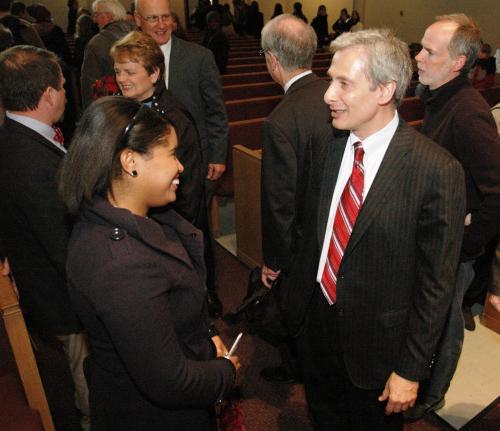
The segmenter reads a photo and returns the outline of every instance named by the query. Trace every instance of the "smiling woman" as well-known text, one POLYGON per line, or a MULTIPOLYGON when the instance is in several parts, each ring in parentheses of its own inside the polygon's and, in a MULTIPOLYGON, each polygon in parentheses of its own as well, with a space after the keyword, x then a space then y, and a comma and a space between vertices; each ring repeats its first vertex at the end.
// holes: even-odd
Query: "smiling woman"
POLYGON ((158 112, 175 126, 178 135, 179 147, 177 151, 179 159, 186 168, 186 172, 181 175, 181 182, 174 208, 189 221, 201 229, 208 223, 203 191, 204 185, 204 177, 201 166, 201 160, 199 136, 191 116, 186 110, 165 87, 164 74, 165 66, 163 53, 153 38, 143 32, 135 31, 130 33, 115 43, 111 49, 110 54, 114 62, 115 75, 121 94, 134 99, 148 106, 153 110, 158 112))
POLYGON ((146 106, 128 98, 115 96, 99 99, 85 111, 62 167, 59 187, 62 198, 72 213, 79 215, 70 240, 67 264, 68 289, 73 306, 87 331, 92 349, 89 364, 90 377, 89 386, 92 429, 97 431, 114 429, 125 430, 146 429, 150 431, 170 429, 210 430, 213 420, 213 405, 232 388, 239 363, 237 357, 223 358, 228 351, 218 336, 210 337, 204 281, 203 243, 201 233, 173 210, 166 209, 150 214, 150 210, 174 201, 183 166, 176 158, 177 135, 170 122, 146 106))

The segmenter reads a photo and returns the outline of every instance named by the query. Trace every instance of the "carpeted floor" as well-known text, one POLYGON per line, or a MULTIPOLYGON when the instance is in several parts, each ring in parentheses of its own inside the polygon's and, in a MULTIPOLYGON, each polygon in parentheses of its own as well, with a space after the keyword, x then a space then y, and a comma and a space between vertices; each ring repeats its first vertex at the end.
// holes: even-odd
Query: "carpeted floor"
MULTIPOLYGON (((278 364, 279 356, 277 350, 255 336, 245 333, 237 351, 242 364, 239 376, 239 382, 243 396, 244 421, 247 431, 308 431, 313 430, 309 423, 302 385, 283 385, 266 382, 260 378, 259 372, 262 367, 278 364)), ((54 343, 39 340, 37 358, 56 426, 57 431, 79 431, 78 418, 73 407, 71 381, 62 353, 54 343)), ((249 270, 233 256, 218 245, 216 252, 220 291, 226 312, 234 309, 240 302, 245 292, 249 270)), ((477 418, 463 428, 462 431, 500 431, 500 399, 498 399, 477 418)), ((454 429, 436 415, 432 414, 422 420, 405 426, 405 431, 453 431, 454 429)), ((217 324, 226 343, 231 344, 238 332, 247 330, 241 325, 229 327, 219 320, 217 324)))

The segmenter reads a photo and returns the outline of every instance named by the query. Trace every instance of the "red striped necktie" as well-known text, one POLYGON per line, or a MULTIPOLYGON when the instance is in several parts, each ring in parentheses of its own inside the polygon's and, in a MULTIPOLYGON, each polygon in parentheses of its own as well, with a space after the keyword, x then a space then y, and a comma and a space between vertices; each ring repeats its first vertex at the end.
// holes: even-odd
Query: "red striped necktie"
POLYGON ((320 285, 325 296, 329 304, 333 305, 336 301, 337 276, 341 261, 363 202, 364 173, 363 162, 364 151, 361 142, 357 141, 354 145, 354 161, 351 175, 344 189, 335 215, 331 240, 329 246, 328 253, 320 285))
POLYGON ((53 137, 54 141, 58 142, 61 146, 64 146, 64 137, 62 131, 59 127, 53 127, 54 131, 54 135, 53 137))

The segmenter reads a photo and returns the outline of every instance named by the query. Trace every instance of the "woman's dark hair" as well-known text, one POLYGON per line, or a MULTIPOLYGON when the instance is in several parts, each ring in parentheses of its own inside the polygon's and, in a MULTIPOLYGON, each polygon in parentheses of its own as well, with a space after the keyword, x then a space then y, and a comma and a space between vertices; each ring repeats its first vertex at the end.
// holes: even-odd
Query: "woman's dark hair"
POLYGON ((97 194, 105 194, 110 190, 112 181, 122 175, 122 168, 120 160, 120 155, 123 150, 130 149, 138 153, 147 155, 154 146, 165 143, 164 136, 170 133, 171 123, 159 114, 142 105, 133 99, 119 96, 108 96, 95 101, 84 113, 75 132, 68 152, 63 162, 59 175, 59 193, 71 214, 76 214, 84 201, 89 201, 97 194))

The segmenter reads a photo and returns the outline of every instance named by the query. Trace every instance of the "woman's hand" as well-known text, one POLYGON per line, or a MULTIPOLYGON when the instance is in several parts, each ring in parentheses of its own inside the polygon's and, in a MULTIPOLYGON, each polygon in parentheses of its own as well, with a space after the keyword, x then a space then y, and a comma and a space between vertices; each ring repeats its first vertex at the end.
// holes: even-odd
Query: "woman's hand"
MULTIPOLYGON (((228 350, 221 338, 218 335, 211 338, 211 339, 215 346, 216 347, 217 357, 225 357, 226 354, 227 356, 228 350)), ((238 356, 232 356, 226 358, 231 361, 233 364, 236 370, 237 370, 241 367, 238 356)))
POLYGON ((219 335, 215 335, 211 339, 214 344, 216 348, 216 356, 219 357, 223 357, 228 353, 228 349, 227 348, 222 340, 219 335))

